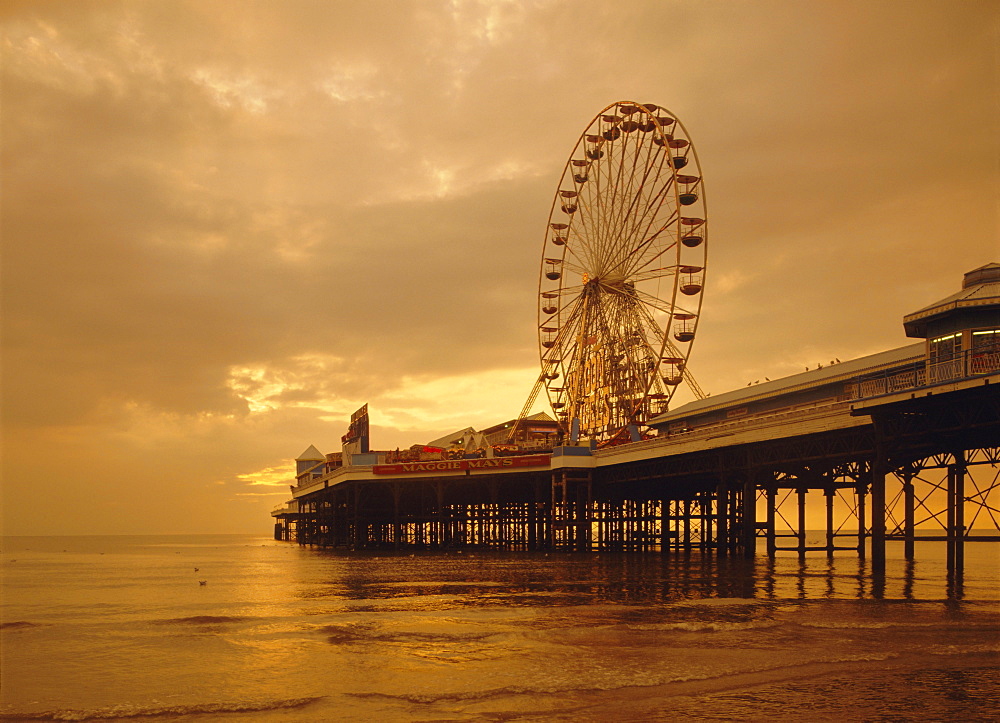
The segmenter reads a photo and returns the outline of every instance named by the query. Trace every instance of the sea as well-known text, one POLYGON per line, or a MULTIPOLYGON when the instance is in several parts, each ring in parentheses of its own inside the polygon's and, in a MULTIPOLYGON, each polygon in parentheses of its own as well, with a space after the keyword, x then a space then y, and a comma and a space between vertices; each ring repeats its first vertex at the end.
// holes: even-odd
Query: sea
POLYGON ((908 562, 891 542, 885 579, 872 579, 868 563, 851 554, 721 559, 709 554, 593 554, 485 551, 355 552, 304 547, 258 535, 4 537, 1 545, 0 720, 33 721, 841 721, 1000 721, 1000 543, 968 544, 965 575, 948 577, 941 543, 917 543, 917 561, 908 562))

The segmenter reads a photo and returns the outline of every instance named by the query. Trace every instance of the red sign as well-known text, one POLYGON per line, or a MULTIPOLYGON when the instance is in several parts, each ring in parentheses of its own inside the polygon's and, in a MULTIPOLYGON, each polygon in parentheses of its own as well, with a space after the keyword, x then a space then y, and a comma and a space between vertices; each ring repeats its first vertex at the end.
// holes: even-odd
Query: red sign
POLYGON ((551 455, 538 455, 473 459, 429 461, 379 465, 373 465, 372 470, 373 474, 384 475, 439 472, 453 472, 467 470, 507 470, 512 468, 549 465, 551 455))

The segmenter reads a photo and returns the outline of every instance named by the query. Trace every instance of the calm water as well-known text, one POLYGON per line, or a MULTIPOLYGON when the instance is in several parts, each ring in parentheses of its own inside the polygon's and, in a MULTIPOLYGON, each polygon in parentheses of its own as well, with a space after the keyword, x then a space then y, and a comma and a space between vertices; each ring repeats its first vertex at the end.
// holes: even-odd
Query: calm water
POLYGON ((602 721, 769 720, 796 721, 995 720, 1000 717, 1000 545, 971 545, 962 586, 947 583, 939 548, 921 545, 914 566, 892 558, 884 587, 874 588, 856 557, 743 561, 645 556, 520 553, 352 553, 311 550, 263 538, 236 536, 3 538, 2 715, 7 720, 276 721, 602 721))

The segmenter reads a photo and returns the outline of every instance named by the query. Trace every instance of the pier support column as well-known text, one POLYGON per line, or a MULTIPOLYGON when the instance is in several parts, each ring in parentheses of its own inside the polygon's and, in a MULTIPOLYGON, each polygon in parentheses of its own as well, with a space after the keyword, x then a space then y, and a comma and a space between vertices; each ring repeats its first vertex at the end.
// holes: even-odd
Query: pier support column
POLYGON ((580 551, 587 551, 591 550, 592 527, 591 523, 592 495, 592 483, 590 471, 579 473, 566 481, 572 485, 572 512, 574 531, 573 549, 580 551))
POLYGON ((915 555, 915 491, 913 482, 914 472, 910 468, 902 472, 902 487, 904 507, 904 556, 906 560, 912 562, 915 555))
POLYGON ((362 533, 362 529, 365 525, 360 508, 361 486, 357 484, 353 484, 351 498, 349 502, 349 518, 351 522, 349 536, 349 541, 351 549, 362 549, 366 541, 362 533))
POLYGON ((712 508, 715 501, 715 495, 708 490, 704 490, 699 494, 698 499, 701 523, 702 523, 702 534, 700 546, 701 550, 708 550, 714 547, 715 532, 713 523, 714 519, 712 508))
POLYGON ((866 502, 868 491, 868 485, 866 481, 862 481, 857 483, 855 491, 857 503, 857 511, 858 529, 857 548, 859 559, 865 559, 867 555, 866 551, 867 547, 867 532, 866 507, 866 502))
POLYGON ((766 514, 766 530, 767 554, 769 558, 774 559, 776 555, 777 546, 776 539, 776 521, 777 491, 774 485, 770 484, 766 489, 766 499, 767 503, 766 514))
POLYGON ((442 481, 438 480, 435 484, 434 535, 435 547, 448 547, 450 544, 450 526, 445 517, 444 500, 444 486, 442 481))
POLYGON ((400 519, 400 495, 401 497, 400 483, 397 481, 392 483, 391 489, 393 504, 393 543, 394 549, 401 549, 402 545, 402 527, 400 519))
POLYGON ((685 499, 683 502, 682 523, 683 537, 683 547, 686 552, 690 552, 692 544, 691 525, 692 503, 692 499, 685 499))
POLYGON ((965 456, 963 451, 959 450, 953 453, 954 463, 948 466, 947 546, 947 568, 949 572, 962 573, 964 566, 964 547, 965 535, 964 512, 964 485, 966 473, 965 456))
POLYGON ((885 570, 886 501, 885 494, 886 477, 889 472, 887 454, 883 430, 884 421, 873 415, 875 442, 871 468, 871 545, 872 571, 876 574, 884 574, 885 570))
POLYGON ((834 507, 834 502, 836 491, 834 487, 830 486, 824 490, 826 509, 826 549, 828 558, 833 558, 835 549, 834 507))
POLYGON ((533 492, 533 497, 528 510, 528 550, 539 550, 541 546, 540 541, 544 541, 545 538, 544 531, 540 529, 541 520, 545 517, 542 513, 544 509, 543 503, 538 499, 537 486, 533 492))
POLYGON ((886 531, 885 506, 885 475, 881 465, 877 465, 872 477, 871 492, 871 551, 873 572, 885 572, 885 535, 886 531))
POLYGON ((748 475, 742 486, 742 497, 741 501, 742 507, 742 547, 743 557, 750 559, 755 556, 756 548, 756 484, 752 475, 748 475))
POLYGON ((726 481, 720 481, 716 487, 716 546, 717 554, 721 557, 727 556, 729 552, 729 489, 726 481))
POLYGON ((796 491, 798 504, 797 511, 797 550, 800 559, 804 559, 806 555, 806 509, 807 495, 808 489, 799 487, 796 491))
POLYGON ((555 549, 565 535, 565 520, 566 488, 565 481, 560 473, 553 473, 551 483, 551 497, 549 511, 549 549, 555 549))

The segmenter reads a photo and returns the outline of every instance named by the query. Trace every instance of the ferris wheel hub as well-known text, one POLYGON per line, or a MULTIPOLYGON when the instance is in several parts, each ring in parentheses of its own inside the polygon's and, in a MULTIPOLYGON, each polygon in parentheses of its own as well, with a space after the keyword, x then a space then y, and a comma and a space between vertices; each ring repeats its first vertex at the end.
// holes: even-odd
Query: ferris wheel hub
POLYGON ((617 289, 624 288, 628 280, 622 273, 608 273, 593 279, 597 284, 617 289))

